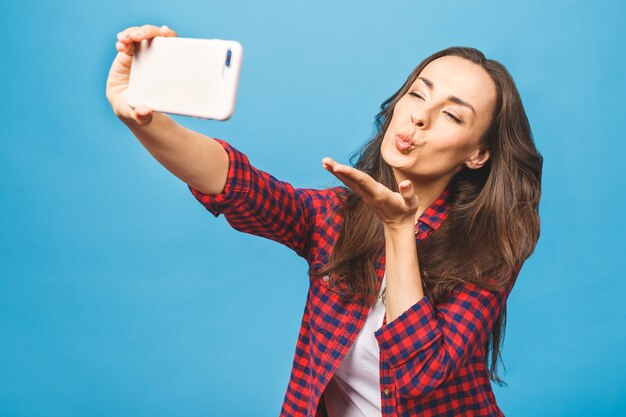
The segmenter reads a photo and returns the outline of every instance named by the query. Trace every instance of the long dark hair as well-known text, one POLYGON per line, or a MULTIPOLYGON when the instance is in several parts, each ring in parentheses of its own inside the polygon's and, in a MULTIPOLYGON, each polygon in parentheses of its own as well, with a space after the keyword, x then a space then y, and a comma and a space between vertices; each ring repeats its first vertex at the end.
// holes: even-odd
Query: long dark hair
MULTIPOLYGON (((375 120, 375 132, 370 140, 351 157, 351 163, 394 191, 399 190, 391 168, 382 158, 380 149, 384 135, 388 127, 396 104, 406 93, 416 78, 431 61, 444 56, 457 56, 482 66, 496 84, 497 100, 491 123, 480 142, 490 150, 490 158, 484 166, 478 169, 463 168, 449 182, 449 198, 451 207, 448 217, 438 229, 417 245, 421 276, 426 296, 435 305, 445 300, 451 290, 460 284, 472 283, 488 289, 510 288, 522 264, 534 251, 540 232, 539 207, 543 159, 535 147, 530 126, 519 93, 511 76, 504 66, 497 61, 488 59, 477 49, 465 47, 450 47, 429 56, 413 70, 402 87, 382 104, 375 120)), ((369 303, 375 302, 379 289, 373 262, 384 250, 384 235, 382 223, 358 195, 346 188, 345 202, 342 208, 343 220, 339 237, 330 255, 329 262, 316 272, 320 274, 331 274, 339 287, 345 288, 344 295, 345 300, 364 300, 369 303)), ((484 361, 494 382, 500 385, 505 383, 496 373, 506 324, 506 305, 504 305, 484 345, 484 361)))

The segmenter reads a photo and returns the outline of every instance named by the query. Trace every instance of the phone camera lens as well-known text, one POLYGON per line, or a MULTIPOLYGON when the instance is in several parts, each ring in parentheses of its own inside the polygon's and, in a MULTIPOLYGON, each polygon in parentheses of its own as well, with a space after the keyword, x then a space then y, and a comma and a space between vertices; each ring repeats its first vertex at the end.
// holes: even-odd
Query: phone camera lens
POLYGON ((229 67, 230 65, 230 64, 232 53, 230 49, 227 51, 226 60, 226 66, 229 67))

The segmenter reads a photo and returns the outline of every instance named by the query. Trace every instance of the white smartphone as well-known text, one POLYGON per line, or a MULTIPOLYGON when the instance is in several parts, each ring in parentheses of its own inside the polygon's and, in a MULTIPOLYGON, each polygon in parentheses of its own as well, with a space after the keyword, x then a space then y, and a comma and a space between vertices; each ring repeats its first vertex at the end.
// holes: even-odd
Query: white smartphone
POLYGON ((239 42, 230 40, 171 37, 157 36, 149 40, 144 40, 135 45, 135 50, 132 62, 127 97, 129 106, 134 108, 140 105, 145 105, 157 111, 206 119, 226 120, 233 116, 243 55, 243 48, 239 42))

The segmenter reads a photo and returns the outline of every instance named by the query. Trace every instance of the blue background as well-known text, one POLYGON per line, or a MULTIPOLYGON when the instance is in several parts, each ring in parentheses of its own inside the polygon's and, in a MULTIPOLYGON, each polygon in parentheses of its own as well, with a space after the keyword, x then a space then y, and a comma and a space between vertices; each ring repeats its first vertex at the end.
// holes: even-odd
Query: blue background
POLYGON ((624 117, 624 2, 542 1, 391 1, 387 2, 301 1, 182 1, 38 2, 2 2, 1 130, 0 173, 0 416, 278 416, 286 387, 307 289, 306 263, 289 250, 271 241, 232 231, 221 215, 217 220, 192 197, 186 186, 156 162, 112 112, 105 95, 105 80, 115 53, 116 33, 131 25, 167 24, 184 37, 238 39, 246 49, 237 106, 234 117, 226 123, 174 117, 179 123, 205 134, 226 139, 249 155, 253 164, 299 187, 324 187, 337 184, 320 165, 324 155, 343 161, 370 136, 377 107, 399 87, 416 64, 431 53, 452 45, 473 46, 505 64, 518 84, 544 164, 541 237, 534 255, 526 262, 509 302, 509 318, 503 353, 508 387, 494 387, 498 403, 507 416, 611 416, 626 413, 625 309, 624 238, 624 117))

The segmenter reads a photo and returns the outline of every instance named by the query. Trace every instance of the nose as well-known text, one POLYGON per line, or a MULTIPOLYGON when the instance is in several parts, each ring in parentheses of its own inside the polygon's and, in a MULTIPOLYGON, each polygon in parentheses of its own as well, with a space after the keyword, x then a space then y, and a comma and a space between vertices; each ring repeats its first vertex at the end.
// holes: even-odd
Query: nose
POLYGON ((428 123, 428 117, 424 111, 415 110, 410 114, 411 121, 414 125, 420 128, 424 128, 427 127, 428 123))

